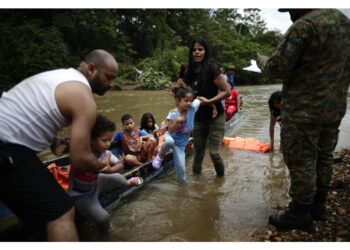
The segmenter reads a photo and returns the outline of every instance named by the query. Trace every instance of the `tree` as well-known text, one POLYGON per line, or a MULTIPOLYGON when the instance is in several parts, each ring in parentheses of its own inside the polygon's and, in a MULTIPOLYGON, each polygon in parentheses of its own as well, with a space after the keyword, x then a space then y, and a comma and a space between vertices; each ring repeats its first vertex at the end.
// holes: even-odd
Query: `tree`
POLYGON ((0 27, 0 37, 2 38, 0 44, 1 49, 0 54, 0 68, 1 70, 0 75, 1 89, 4 89, 18 82, 24 78, 42 71, 55 68, 59 65, 63 66, 67 62, 68 54, 68 48, 63 39, 62 35, 56 27, 42 28, 38 22, 32 22, 19 25, 14 30, 11 25, 1 24, 0 27))
POLYGON ((233 64, 238 68, 246 67, 255 56, 257 52, 269 55, 277 45, 281 37, 281 33, 274 31, 267 31, 266 26, 259 9, 244 9, 243 14, 236 9, 47 9, 1 9, 0 14, 0 89, 4 89, 33 74, 54 68, 78 66, 84 55, 94 49, 105 49, 115 56, 120 64, 120 72, 119 81, 127 81, 135 75, 134 67, 147 71, 152 68, 154 72, 161 72, 175 82, 179 70, 180 64, 188 61, 188 47, 193 38, 197 36, 202 36, 207 39, 213 59, 225 65, 233 64))

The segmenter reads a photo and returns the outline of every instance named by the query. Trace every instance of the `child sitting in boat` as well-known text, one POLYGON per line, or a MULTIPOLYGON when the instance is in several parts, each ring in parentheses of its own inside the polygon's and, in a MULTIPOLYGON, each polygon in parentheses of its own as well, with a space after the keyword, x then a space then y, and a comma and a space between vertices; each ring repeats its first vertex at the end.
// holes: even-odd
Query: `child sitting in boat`
POLYGON ((117 133, 113 138, 113 140, 116 144, 121 145, 122 151, 122 157, 125 163, 130 167, 139 166, 153 158, 153 155, 156 148, 156 140, 153 135, 143 131, 135 129, 135 123, 132 116, 129 114, 124 114, 121 119, 124 130, 117 133))
POLYGON ((177 108, 170 110, 170 111, 167 117, 168 129, 165 133, 163 139, 163 143, 161 147, 160 151, 157 156, 152 163, 153 168, 158 169, 160 168, 165 155, 169 149, 173 149, 173 158, 175 165, 178 182, 182 184, 186 182, 185 169, 185 148, 187 144, 193 128, 194 122, 194 116, 200 105, 203 98, 205 97, 199 97, 192 102, 193 96, 192 89, 189 87, 180 87, 174 89, 174 94, 177 108))
POLYGON ((123 187, 137 185, 141 185, 144 180, 140 177, 134 177, 127 180, 123 175, 116 173, 123 169, 123 163, 120 161, 108 151, 115 129, 115 124, 104 116, 98 115, 94 126, 91 132, 91 151, 99 160, 107 163, 107 166, 98 172, 84 172, 77 169, 71 169, 69 180, 70 186, 68 192, 69 195, 74 198, 77 210, 84 216, 92 222, 97 224, 99 228, 106 230, 110 228, 109 213, 100 205, 98 198, 99 193, 114 189, 119 187, 123 187))
POLYGON ((141 130, 149 134, 152 134, 158 142, 158 138, 160 131, 158 126, 155 121, 153 114, 149 113, 144 113, 142 116, 141 120, 141 124, 140 129, 141 130))
POLYGON ((241 101, 239 92, 236 89, 232 88, 231 91, 231 96, 226 99, 225 100, 225 107, 226 117, 226 121, 230 120, 232 117, 236 112, 240 112, 240 107, 241 107, 240 103, 241 101))
POLYGON ((272 93, 268 101, 269 108, 270 112, 270 124, 269 128, 270 144, 271 151, 275 150, 274 149, 274 130, 276 123, 280 124, 281 127, 281 107, 282 93, 281 91, 277 91, 272 93))

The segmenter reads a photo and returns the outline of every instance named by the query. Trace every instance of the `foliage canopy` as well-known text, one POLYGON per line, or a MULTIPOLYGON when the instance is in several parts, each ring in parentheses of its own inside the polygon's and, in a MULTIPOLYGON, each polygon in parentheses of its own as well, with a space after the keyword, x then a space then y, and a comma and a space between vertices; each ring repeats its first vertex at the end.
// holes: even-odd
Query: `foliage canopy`
POLYGON ((120 84, 124 81, 135 81, 136 72, 135 68, 147 73, 143 78, 138 79, 139 89, 155 89, 164 88, 164 82, 169 80, 176 81, 181 63, 188 61, 188 45, 195 36, 201 35, 207 39, 211 50, 213 59, 225 66, 232 64, 236 66, 238 84, 264 83, 268 80, 261 75, 242 71, 240 69, 249 65, 251 59, 256 58, 256 52, 270 55, 276 46, 281 37, 280 32, 267 30, 266 25, 259 9, 244 9, 244 14, 240 14, 237 9, 47 9, 0 9, 0 90, 10 87, 29 76, 43 71, 63 67, 77 67, 85 54, 94 49, 105 49, 115 56, 120 65, 120 76, 116 84, 120 84))

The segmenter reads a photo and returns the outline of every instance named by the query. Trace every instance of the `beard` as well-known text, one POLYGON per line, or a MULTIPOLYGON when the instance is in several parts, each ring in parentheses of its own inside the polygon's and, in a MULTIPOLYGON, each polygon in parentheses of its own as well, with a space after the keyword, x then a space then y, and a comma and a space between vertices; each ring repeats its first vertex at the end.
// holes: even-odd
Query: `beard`
POLYGON ((104 87, 104 86, 102 82, 99 77, 98 72, 92 79, 90 83, 91 88, 93 93, 98 94, 96 95, 103 96, 109 89, 109 87, 104 87))

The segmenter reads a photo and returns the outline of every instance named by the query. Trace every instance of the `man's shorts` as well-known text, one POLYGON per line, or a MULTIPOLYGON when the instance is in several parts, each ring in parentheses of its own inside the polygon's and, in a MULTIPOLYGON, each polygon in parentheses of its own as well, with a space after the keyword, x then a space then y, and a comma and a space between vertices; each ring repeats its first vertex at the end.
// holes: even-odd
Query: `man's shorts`
POLYGON ((13 144, 0 142, 0 200, 20 218, 23 222, 39 224, 54 220, 60 217, 70 210, 74 206, 74 202, 64 191, 56 181, 48 170, 37 156, 35 152, 24 146, 13 144))

